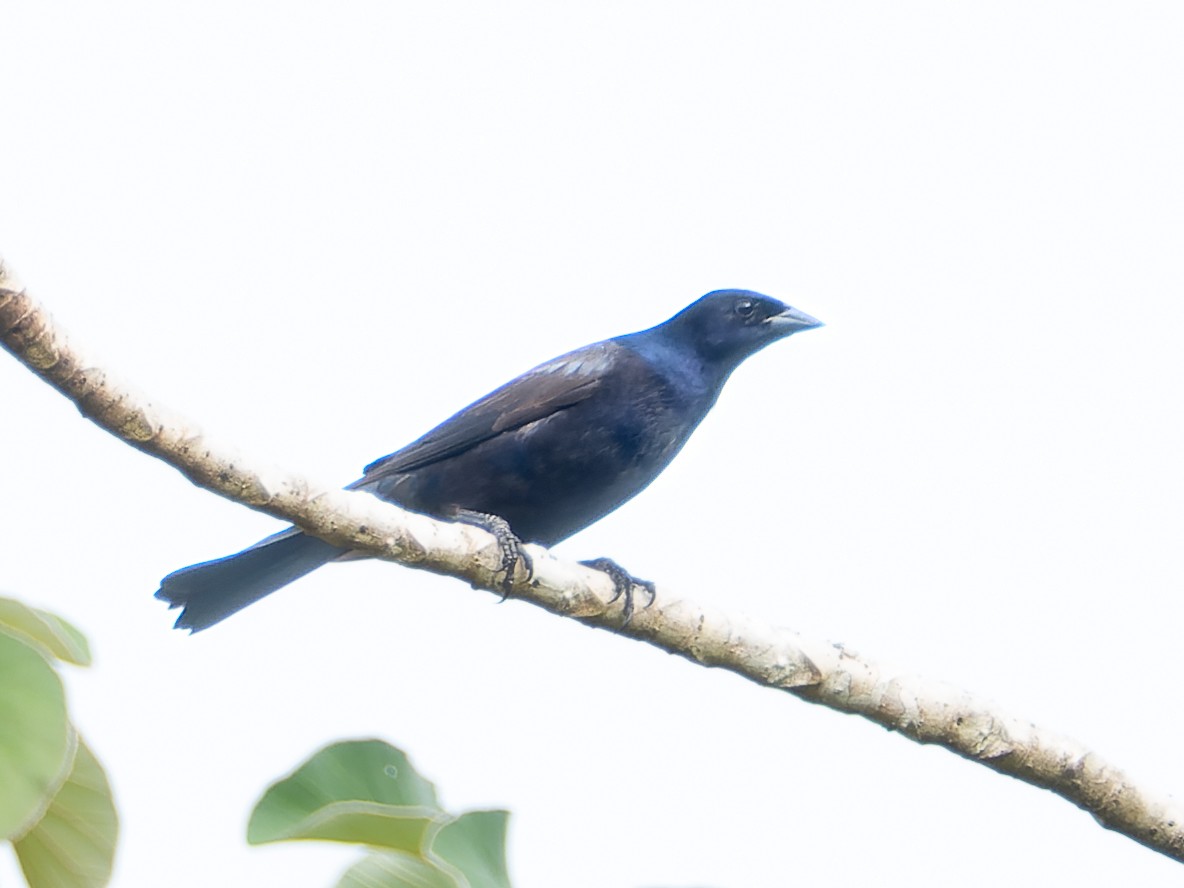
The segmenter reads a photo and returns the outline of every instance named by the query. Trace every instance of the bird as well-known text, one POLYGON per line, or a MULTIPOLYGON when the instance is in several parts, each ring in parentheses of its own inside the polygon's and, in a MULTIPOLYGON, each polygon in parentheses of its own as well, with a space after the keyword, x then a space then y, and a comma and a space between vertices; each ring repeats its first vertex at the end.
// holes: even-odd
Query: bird
MULTIPOLYGON (((360 479, 347 486, 434 518, 477 525, 493 533, 501 548, 504 599, 520 559, 529 576, 531 566, 523 541, 550 547, 606 516, 647 487, 671 462, 716 402, 729 376, 743 361, 766 346, 795 333, 823 326, 817 319, 769 296, 741 288, 709 292, 657 326, 582 347, 535 367, 463 409, 409 445, 366 466, 360 479)), ((181 610, 174 627, 199 632, 327 563, 357 555, 292 526, 237 553, 177 570, 163 579, 156 597, 181 610)), ((631 576, 609 558, 581 562, 608 574, 614 585, 614 599, 624 597, 624 623, 633 615, 633 587, 643 588, 654 601, 654 584, 631 576)))

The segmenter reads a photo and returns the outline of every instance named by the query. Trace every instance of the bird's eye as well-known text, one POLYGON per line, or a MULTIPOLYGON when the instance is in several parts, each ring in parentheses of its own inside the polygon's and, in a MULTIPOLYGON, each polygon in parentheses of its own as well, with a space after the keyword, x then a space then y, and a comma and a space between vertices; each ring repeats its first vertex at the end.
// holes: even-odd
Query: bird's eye
POLYGON ((755 304, 752 299, 744 298, 737 301, 734 309, 736 314, 743 318, 747 318, 751 317, 755 309, 755 304))

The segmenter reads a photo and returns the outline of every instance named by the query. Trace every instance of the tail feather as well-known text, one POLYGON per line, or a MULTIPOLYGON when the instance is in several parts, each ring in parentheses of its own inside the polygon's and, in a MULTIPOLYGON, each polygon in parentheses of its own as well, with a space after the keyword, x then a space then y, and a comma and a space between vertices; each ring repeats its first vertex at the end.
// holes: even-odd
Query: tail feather
POLYGON ((183 608, 174 627, 195 632, 208 628, 236 612, 343 554, 345 550, 303 533, 296 528, 288 528, 236 554, 183 568, 165 577, 155 596, 169 603, 171 608, 183 608))

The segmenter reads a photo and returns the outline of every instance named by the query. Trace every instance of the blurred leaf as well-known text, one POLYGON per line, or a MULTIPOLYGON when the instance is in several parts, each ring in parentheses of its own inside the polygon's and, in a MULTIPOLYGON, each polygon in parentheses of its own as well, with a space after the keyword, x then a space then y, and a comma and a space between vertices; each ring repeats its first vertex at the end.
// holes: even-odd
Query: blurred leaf
POLYGON ((511 888, 505 864, 505 833, 508 814, 502 811, 468 813, 440 825, 429 839, 424 859, 398 853, 378 852, 368 855, 348 870, 337 884, 337 888, 511 888))
POLYGON ((72 769, 42 819, 14 845, 16 852, 30 888, 97 888, 107 883, 111 874, 118 830, 118 820, 108 780, 102 767, 88 747, 79 739, 72 769))
POLYGON ((431 824, 444 815, 438 806, 434 786, 415 772, 402 752, 379 740, 339 742, 318 752, 292 774, 270 787, 253 810, 248 827, 248 842, 258 844, 288 839, 324 839, 384 846, 417 853, 431 824))
POLYGON ((463 815, 441 828, 431 844, 431 857, 439 859, 462 873, 473 888, 511 888, 505 860, 506 828, 509 813, 502 811, 474 811, 463 815))
POLYGON ((457 888, 462 884, 432 864, 411 855, 388 852, 376 852, 368 855, 344 873, 335 888, 457 888))
POLYGON ((282 832, 266 833, 261 826, 253 833, 248 829, 248 841, 254 844, 281 840, 314 839, 355 843, 417 852, 435 821, 443 815, 433 809, 360 802, 337 802, 324 806, 311 815, 293 823, 282 832))
POLYGON ((73 733, 67 720, 64 692, 59 677, 43 654, 24 640, 0 630, 0 837, 15 837, 38 819, 67 772, 73 751, 73 733))
POLYGON ((25 636, 59 659, 81 666, 88 666, 91 662, 91 656, 86 638, 80 631, 63 619, 51 613, 30 607, 16 600, 0 597, 0 628, 7 628, 12 635, 25 636))
POLYGON ((315 754, 288 777, 270 787, 255 808, 248 827, 248 840, 253 844, 289 839, 329 839, 394 849, 369 854, 343 874, 337 888, 510 888, 505 861, 506 811, 471 812, 456 819, 439 809, 434 786, 415 772, 403 752, 379 740, 339 742, 315 754))

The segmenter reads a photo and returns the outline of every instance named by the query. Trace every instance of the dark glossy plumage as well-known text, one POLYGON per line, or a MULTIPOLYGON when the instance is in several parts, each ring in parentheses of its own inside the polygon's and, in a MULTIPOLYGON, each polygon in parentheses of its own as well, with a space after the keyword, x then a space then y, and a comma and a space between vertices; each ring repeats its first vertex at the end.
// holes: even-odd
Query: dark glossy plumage
MULTIPOLYGON (((349 486, 438 518, 471 520, 470 512, 501 517, 523 541, 553 545, 598 520, 644 489, 675 456, 714 403, 729 375, 744 359, 771 342, 821 323, 775 300, 750 291, 726 290, 707 294, 662 325, 581 348, 536 367, 464 409, 410 445, 367 466, 363 477, 349 486)), ((156 596, 183 608, 176 627, 201 630, 345 552, 291 527, 236 555, 178 570, 164 579, 156 596)))

